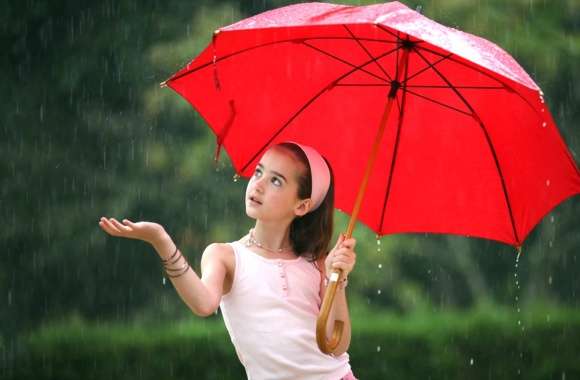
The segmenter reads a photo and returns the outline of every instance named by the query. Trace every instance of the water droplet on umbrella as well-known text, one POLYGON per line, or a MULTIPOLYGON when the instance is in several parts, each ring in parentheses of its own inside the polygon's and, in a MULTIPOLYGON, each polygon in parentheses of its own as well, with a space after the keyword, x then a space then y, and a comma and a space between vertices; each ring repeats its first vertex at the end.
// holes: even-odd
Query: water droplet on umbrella
POLYGON ((545 121, 542 123, 542 127, 544 128, 548 125, 547 124, 545 121))
POLYGON ((550 185, 550 180, 548 180, 550 179, 546 180, 546 186, 549 187, 550 185))

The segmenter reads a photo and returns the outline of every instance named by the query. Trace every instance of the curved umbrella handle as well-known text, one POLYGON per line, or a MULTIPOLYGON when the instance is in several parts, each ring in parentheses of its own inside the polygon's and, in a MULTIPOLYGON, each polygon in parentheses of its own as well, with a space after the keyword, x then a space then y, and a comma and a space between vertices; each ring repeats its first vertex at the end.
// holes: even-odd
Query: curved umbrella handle
POLYGON ((334 299, 337 287, 338 281, 341 275, 342 270, 334 270, 331 274, 322 305, 320 314, 317 320, 316 333, 317 343, 321 351, 327 354, 331 354, 338 346, 342 337, 344 322, 339 320, 335 320, 331 339, 327 341, 326 330, 329 315, 334 299))

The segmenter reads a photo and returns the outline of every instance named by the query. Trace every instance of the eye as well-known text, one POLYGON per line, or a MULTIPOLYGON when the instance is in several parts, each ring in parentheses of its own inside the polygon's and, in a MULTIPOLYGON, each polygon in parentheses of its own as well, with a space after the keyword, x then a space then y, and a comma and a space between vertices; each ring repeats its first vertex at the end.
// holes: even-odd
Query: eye
POLYGON ((262 173, 262 171, 258 168, 257 168, 254 173, 254 176, 257 178, 261 177, 262 173))
POLYGON ((271 181, 273 185, 280 187, 282 185, 282 181, 278 178, 277 177, 273 177, 271 181))

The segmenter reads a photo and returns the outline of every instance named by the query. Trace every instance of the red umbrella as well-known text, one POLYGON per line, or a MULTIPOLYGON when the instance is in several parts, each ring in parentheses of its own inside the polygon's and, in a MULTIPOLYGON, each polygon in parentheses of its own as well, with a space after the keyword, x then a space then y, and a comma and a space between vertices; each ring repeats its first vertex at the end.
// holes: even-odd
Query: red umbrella
MULTIPOLYGON (((580 172, 561 137, 538 86, 510 55, 489 41, 439 24, 397 2, 358 7, 318 3, 297 4, 266 12, 215 31, 212 41, 200 55, 165 82, 193 105, 216 134, 219 147, 225 147, 237 172, 244 176, 250 176, 262 153, 280 141, 290 140, 313 146, 330 161, 335 175, 335 203, 337 208, 352 215, 348 230, 349 237, 357 219, 380 235, 409 232, 449 233, 491 239, 519 247, 533 228, 550 210, 570 196, 580 193, 580 172)), ((331 350, 323 337, 326 320, 321 315, 319 344, 324 352, 331 350)), ((327 293, 331 300, 335 291, 332 286, 327 293)), ((322 315, 329 305, 325 296, 322 315)), ((337 334, 330 345, 337 344, 337 334)))

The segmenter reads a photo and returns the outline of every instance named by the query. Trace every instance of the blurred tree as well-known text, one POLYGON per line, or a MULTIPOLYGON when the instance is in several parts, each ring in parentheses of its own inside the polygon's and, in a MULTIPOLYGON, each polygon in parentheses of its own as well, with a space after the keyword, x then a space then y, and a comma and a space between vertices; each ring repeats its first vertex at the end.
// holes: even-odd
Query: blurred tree
MULTIPOLYGON (((163 288, 158 261, 152 249, 143 244, 109 238, 97 227, 98 218, 103 215, 162 222, 195 265, 204 246, 214 240, 231 240, 244 233, 250 224, 243 211, 243 183, 230 181, 233 173, 225 156, 216 167, 211 163, 214 137, 191 107, 171 91, 159 89, 158 84, 196 55, 205 45, 216 27, 289 2, 259 0, 236 2, 219 1, 128 0, 97 2, 8 1, 0 15, 1 69, 6 79, 0 83, 1 107, 0 169, 2 176, 0 216, 3 220, 0 239, 4 254, 0 256, 0 295, 5 299, 0 315, 0 335, 9 336, 44 321, 74 312, 89 318, 160 317, 169 314, 183 316, 189 314, 169 285, 163 288)), ((514 250, 496 243, 453 236, 400 235, 381 238, 381 250, 370 231, 358 228, 359 260, 352 280, 353 302, 404 311, 473 306, 486 303, 514 304, 514 250)), ((411 8, 421 2, 425 14, 437 21, 492 40, 514 55, 541 86, 564 137, 575 157, 580 147, 579 108, 580 5, 574 1, 482 0, 474 3, 451 0, 405 1, 411 8)), ((527 302, 551 302, 578 306, 580 286, 575 270, 580 250, 580 202, 577 196, 554 211, 535 229, 525 246, 519 273, 527 302)), ((345 227, 345 218, 339 214, 337 231, 345 227)))

